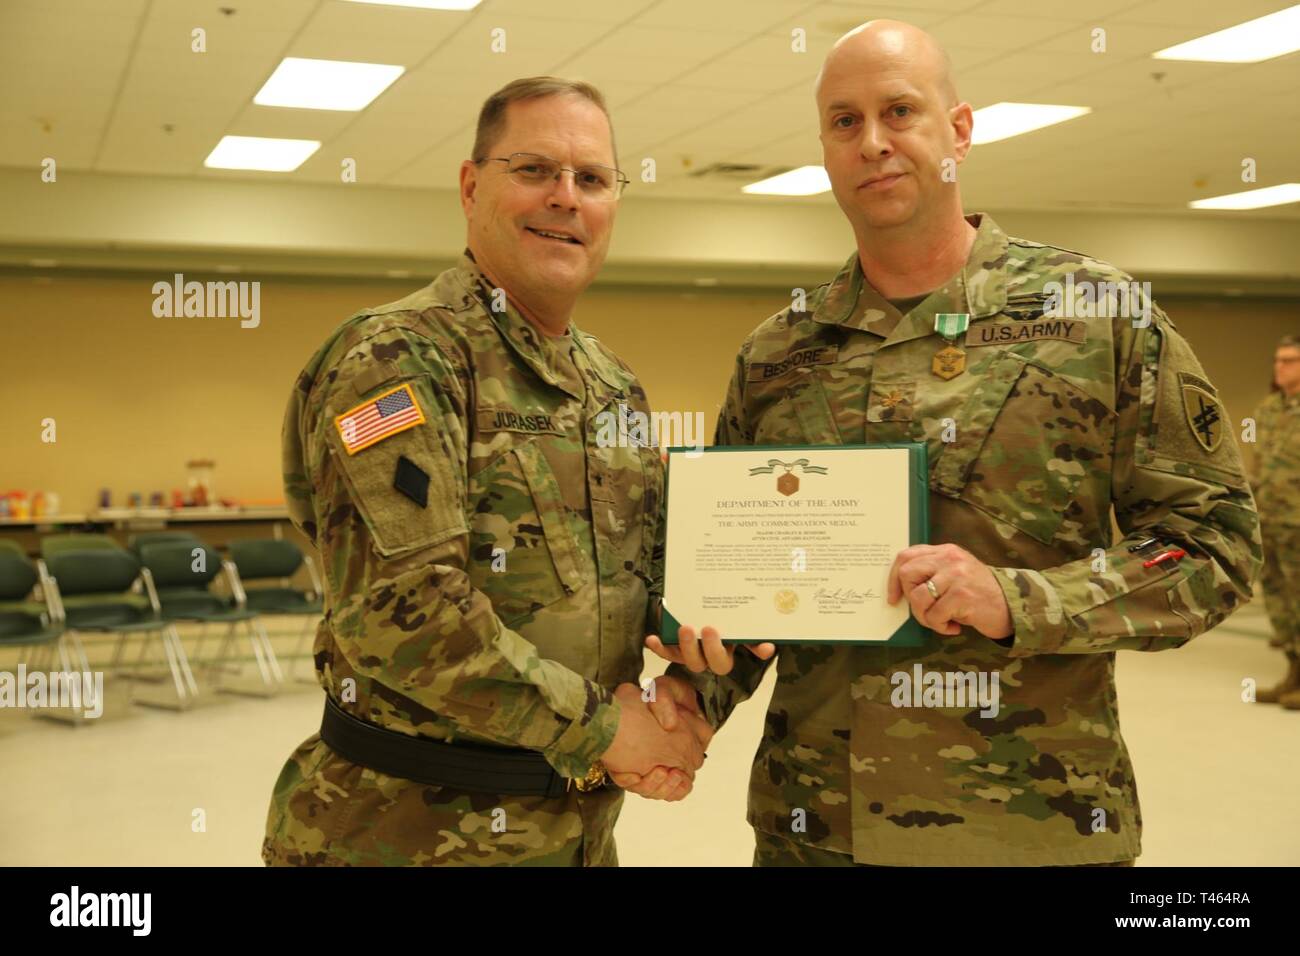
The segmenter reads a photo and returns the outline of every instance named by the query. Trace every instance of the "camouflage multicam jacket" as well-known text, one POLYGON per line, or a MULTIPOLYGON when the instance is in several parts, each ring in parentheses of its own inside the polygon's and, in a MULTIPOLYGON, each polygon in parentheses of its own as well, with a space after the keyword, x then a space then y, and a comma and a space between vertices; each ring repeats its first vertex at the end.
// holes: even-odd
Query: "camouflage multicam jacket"
POLYGON ((1266 523, 1293 526, 1300 525, 1300 394, 1287 397, 1279 391, 1270 395, 1255 411, 1256 435, 1252 472, 1252 486, 1261 517, 1266 523))
MULTIPOLYGON (((321 685, 349 714, 401 733, 538 750, 564 776, 581 777, 612 741, 619 717, 612 689, 639 676, 656 560, 661 560, 662 461, 653 447, 604 447, 596 440, 603 412, 648 411, 644 393, 629 369, 593 337, 572 327, 566 337, 543 337, 494 289, 467 253, 456 266, 404 300, 360 313, 344 323, 306 365, 287 410, 283 435, 285 485, 292 521, 320 548, 326 579, 325 616, 313 647, 321 685)), ((554 800, 457 794, 377 774, 341 759, 314 736, 292 757, 275 789, 264 856, 287 862, 549 862, 581 840, 586 861, 612 861, 612 829, 622 797, 615 788, 554 800), (490 829, 487 813, 504 808, 505 833, 490 829)))
MULTIPOLYGON (((968 628, 919 648, 781 645, 777 658, 777 682, 752 772, 748 819, 762 831, 880 865, 1049 865, 1122 861, 1139 855, 1141 818, 1133 771, 1120 731, 1114 677, 1115 651, 1173 649, 1213 626, 1248 598, 1262 559, 1257 516, 1223 407, 1187 342, 1158 307, 1144 328, 1125 318, 1044 318, 1045 283, 1054 280, 1129 282, 1128 275, 1082 254, 1007 237, 986 214, 969 219, 979 230, 964 271, 903 316, 865 282, 856 253, 832 282, 809 295, 806 310, 786 309, 761 324, 743 344, 715 435, 718 445, 833 444, 918 441, 928 444, 932 543, 956 542, 994 569, 1014 618, 1015 638, 997 643, 968 628), (996 716, 981 716, 981 707, 897 708, 891 702, 897 672, 913 675, 921 671, 998 673, 1001 706, 996 716), (932 373, 932 358, 945 343, 934 331, 935 313, 970 314, 965 372, 945 381, 932 373), (1154 553, 1184 548, 1187 557, 1144 568, 1154 553), (1150 537, 1159 545, 1137 553, 1130 548, 1150 537), (1122 538, 1112 532, 1112 505, 1122 538)), ((767 666, 741 650, 734 671, 722 678, 669 669, 696 683, 715 727, 755 690, 767 666)))

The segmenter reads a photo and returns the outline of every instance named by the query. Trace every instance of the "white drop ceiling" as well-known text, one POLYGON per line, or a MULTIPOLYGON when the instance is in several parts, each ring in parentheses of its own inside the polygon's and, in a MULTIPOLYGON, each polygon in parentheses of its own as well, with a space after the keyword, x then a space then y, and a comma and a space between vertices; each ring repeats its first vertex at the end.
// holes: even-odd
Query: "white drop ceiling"
MULTIPOLYGON (((324 0, 5 0, 0 6, 0 165, 31 168, 54 156, 61 170, 335 184, 343 158, 355 158, 360 182, 397 188, 454 189, 457 165, 468 153, 478 107, 486 95, 514 77, 550 73, 592 81, 608 95, 623 167, 635 174, 646 156, 656 158, 658 182, 631 186, 639 197, 702 197, 746 203, 784 201, 742 195, 737 180, 692 179, 689 173, 719 162, 791 167, 820 162, 811 86, 825 51, 837 36, 868 18, 886 16, 908 20, 933 32, 953 56, 959 93, 976 108, 1004 100, 1091 106, 1090 116, 976 149, 961 174, 967 208, 1148 211, 1195 216, 1187 201, 1243 189, 1241 160, 1256 160, 1259 186, 1300 180, 1300 53, 1245 65, 1157 61, 1154 51, 1286 7, 1287 0, 930 0, 890 5, 784 0, 487 0, 470 12, 434 11, 324 0), (255 106, 252 97, 285 56, 401 64, 407 72, 364 111, 348 113, 255 106), (319 139, 323 147, 295 172, 275 174, 204 169, 202 160, 224 134, 319 139), (791 52, 791 30, 806 29, 807 53, 791 52), (191 53, 191 30, 205 29, 207 53, 191 53), (1091 52, 1092 31, 1105 28, 1107 52, 1091 52), (492 30, 505 29, 506 52, 492 52, 492 30)), ((1300 219, 1300 203, 1244 215, 1300 219)), ((831 203, 823 195, 799 202, 831 203)))

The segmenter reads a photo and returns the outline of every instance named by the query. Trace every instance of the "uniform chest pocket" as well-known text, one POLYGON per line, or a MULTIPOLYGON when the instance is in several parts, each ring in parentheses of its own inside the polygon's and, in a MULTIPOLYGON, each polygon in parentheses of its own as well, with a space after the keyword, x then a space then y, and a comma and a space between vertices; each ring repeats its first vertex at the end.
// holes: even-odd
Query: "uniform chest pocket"
MULTIPOLYGON (((993 361, 956 421, 955 441, 943 445, 931 477, 931 490, 969 503, 1000 518, 1040 542, 1051 544, 1067 513, 1092 488, 1108 487, 1116 412, 1051 371, 1010 352, 1002 352, 993 361), (1106 479, 1085 486, 1088 477, 1106 479)), ((1102 510, 1102 502, 1089 502, 1089 510, 1102 510)))
POLYGON ((823 445, 837 445, 843 443, 822 381, 813 369, 801 369, 794 374, 783 395, 763 412, 755 431, 755 445, 804 444, 823 445))
POLYGON ((512 447, 469 479, 469 499, 473 510, 469 517, 469 575, 473 586, 488 595, 498 616, 508 627, 525 621, 541 609, 576 591, 582 583, 581 561, 568 521, 564 502, 555 475, 535 438, 512 447))
POLYGON ((637 439, 630 439, 626 442, 601 444, 598 440, 587 448, 588 483, 592 514, 592 524, 597 537, 596 555, 601 577, 608 578, 630 572, 648 573, 649 555, 653 549, 663 482, 663 468, 658 449, 637 439))

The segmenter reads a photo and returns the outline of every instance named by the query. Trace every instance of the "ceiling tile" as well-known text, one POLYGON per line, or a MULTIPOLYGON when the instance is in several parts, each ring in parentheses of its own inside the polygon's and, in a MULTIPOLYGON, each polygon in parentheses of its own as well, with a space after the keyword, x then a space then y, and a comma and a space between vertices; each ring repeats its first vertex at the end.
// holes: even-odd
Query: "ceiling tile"
POLYGON ((1095 19, 1108 16, 1135 6, 1135 0, 1089 0, 1085 5, 1076 0, 1036 0, 1030 5, 1021 0, 989 0, 978 7, 980 14, 1069 19, 1095 19))
POLYGON ((193 125, 178 125, 169 133, 151 118, 121 112, 104 138, 96 169, 104 172, 190 175, 197 171, 218 140, 213 130, 193 125))
POLYGON ((224 133, 230 135, 317 140, 324 141, 342 132, 360 114, 349 112, 260 106, 249 102, 229 124, 224 133))
POLYGON ((1217 0, 1151 0, 1145 3, 1137 3, 1117 15, 1117 19, 1128 21, 1177 25, 1189 31, 1188 39, 1254 19, 1288 7, 1284 0, 1232 0, 1231 4, 1217 0))
POLYGON ((243 2, 239 0, 151 0, 149 19, 153 22, 169 21, 178 24, 202 27, 207 31, 209 40, 227 35, 238 36, 261 31, 293 31, 299 29, 321 0, 247 0, 243 2), (221 8, 234 9, 234 13, 228 16, 221 13, 221 8))
POLYGON ((486 4, 481 8, 485 17, 526 15, 540 19, 570 20, 608 25, 627 21, 656 6, 659 0, 602 0, 598 3, 587 3, 575 5, 558 2, 540 2, 536 0, 490 0, 490 6, 486 4))
POLYGON ((765 31, 799 13, 800 7, 814 5, 793 3, 788 0, 711 0, 705 4, 698 0, 663 0, 636 19, 638 24, 679 29, 688 28, 704 33, 726 30, 753 34, 765 31))
MULTIPOLYGON (((926 9, 927 5, 873 5, 821 3, 810 9, 796 11, 767 30, 769 34, 789 39, 794 28, 804 28, 809 54, 820 58, 839 37, 870 19, 897 19, 925 29, 953 15, 953 10, 926 9)), ((969 7, 972 0, 962 0, 961 6, 969 7)))
POLYGON ((1078 27, 1058 36, 1045 39, 1034 45, 1034 52, 1060 52, 1092 55, 1105 65, 1136 57, 1150 58, 1152 53, 1188 39, 1187 30, 1173 25, 1132 22, 1114 17, 1090 17, 1080 23, 1078 27), (1104 51, 1093 53, 1094 42, 1093 29, 1104 28, 1104 43, 1104 51))
POLYGON ((988 15, 982 13, 956 16, 944 20, 929 31, 942 44, 951 44, 969 48, 984 47, 1010 51, 1016 51, 1031 44, 1036 44, 1069 31, 1081 31, 1074 20, 988 15))
MULTIPOLYGON (((335 183, 343 157, 356 159, 361 182, 397 188, 455 189, 457 165, 470 150, 476 113, 485 96, 519 76, 550 72, 592 81, 606 92, 621 149, 619 162, 636 178, 647 154, 660 165, 657 184, 635 183, 639 195, 755 202, 731 182, 692 178, 689 171, 720 160, 784 167, 821 162, 811 84, 831 42, 868 17, 892 17, 919 25, 949 43, 959 92, 976 107, 1004 99, 1082 104, 1095 110, 1085 118, 974 150, 961 175, 965 197, 997 207, 1163 209, 1183 214, 1188 197, 1231 191, 1239 182, 1242 156, 1257 159, 1261 184, 1295 179, 1300 145, 1300 53, 1253 66, 1152 61, 1154 50, 1278 9, 1285 0, 1098 0, 1089 4, 1070 0, 900 0, 880 6, 809 0, 609 0, 590 6, 530 0, 490 0, 469 12, 426 11, 324 0, 0 0, 0 163, 32 168, 48 154, 74 175, 99 155, 98 168, 123 173, 335 183), (255 108, 250 100, 285 54, 403 64, 409 71, 359 114, 255 108), (200 165, 220 136, 225 133, 321 138, 324 146, 294 174, 213 172, 200 165), (208 53, 191 53, 190 30, 207 30, 208 53), (791 51, 790 30, 807 29, 808 53, 791 51), (1094 26, 1107 29, 1107 52, 1090 52, 1094 26), (507 52, 491 52, 493 26, 506 27, 507 52), (222 3, 237 7, 229 18, 217 12, 222 3)), ((798 201, 834 205, 828 195, 798 201)))
POLYGON ((606 60, 623 55, 658 59, 690 61, 698 63, 741 46, 755 36, 754 31, 741 28, 713 30, 702 30, 643 25, 638 23, 620 28, 601 44, 606 60))
POLYGON ((812 86, 820 67, 822 57, 793 51, 785 36, 768 34, 750 40, 735 50, 714 59, 679 79, 682 85, 715 89, 766 93, 784 89, 802 82, 806 85, 811 100, 812 86))
MULTIPOLYGON (((917 0, 916 4, 908 3, 903 12, 914 10, 919 13, 938 13, 950 15, 967 11, 982 7, 986 0, 917 0)), ((897 10, 900 6, 876 8, 875 4, 868 6, 849 0, 825 4, 827 6, 862 12, 864 21, 870 17, 885 16, 906 20, 907 16, 897 13, 876 13, 876 9, 887 10, 897 10)))
POLYGON ((0 165, 18 166, 33 170, 35 175, 38 166, 47 156, 56 160, 56 170, 88 169, 91 165, 101 126, 98 122, 78 122, 75 117, 65 121, 47 123, 22 110, 7 108, 0 111, 0 165))
POLYGON ((408 160, 396 171, 387 175, 384 181, 386 185, 431 188, 458 189, 459 164, 470 154, 473 136, 472 130, 468 130, 447 141, 422 152, 416 157, 408 160))
POLYGON ((151 0, 112 0, 111 4, 103 0, 6 0, 3 11, 0 11, 0 24, 8 25, 13 22, 10 18, 32 15, 65 21, 71 18, 102 15, 132 18, 141 16, 151 0))
POLYGON ((410 67, 416 64, 453 34, 477 22, 473 12, 425 10, 332 0, 322 5, 296 38, 286 55, 347 61, 398 64, 410 67))

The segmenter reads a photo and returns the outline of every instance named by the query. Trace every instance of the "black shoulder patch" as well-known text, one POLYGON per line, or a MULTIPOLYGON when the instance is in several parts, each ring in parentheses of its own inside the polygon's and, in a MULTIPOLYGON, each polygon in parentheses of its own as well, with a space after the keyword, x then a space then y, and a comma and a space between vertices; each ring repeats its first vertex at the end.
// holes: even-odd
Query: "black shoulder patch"
POLYGON ((422 508, 427 507, 429 478, 428 474, 404 455, 398 457, 394 478, 394 488, 406 496, 422 508))

